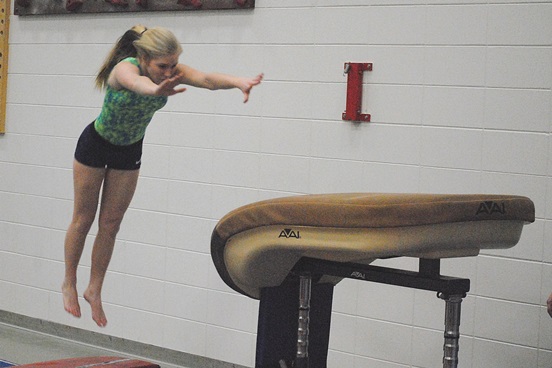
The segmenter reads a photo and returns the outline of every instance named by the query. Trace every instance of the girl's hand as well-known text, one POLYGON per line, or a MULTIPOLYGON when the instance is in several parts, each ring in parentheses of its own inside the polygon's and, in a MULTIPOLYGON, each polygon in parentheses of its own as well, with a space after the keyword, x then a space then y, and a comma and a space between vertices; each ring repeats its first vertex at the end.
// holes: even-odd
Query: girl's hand
POLYGON ((261 83, 262 80, 264 76, 264 74, 262 73, 253 78, 243 78, 238 86, 239 89, 243 92, 244 96, 244 103, 248 102, 249 97, 251 89, 255 86, 261 83))
POLYGON ((172 96, 179 93, 186 91, 186 88, 174 88, 178 85, 181 84, 179 75, 163 80, 158 86, 155 92, 155 96, 172 96))

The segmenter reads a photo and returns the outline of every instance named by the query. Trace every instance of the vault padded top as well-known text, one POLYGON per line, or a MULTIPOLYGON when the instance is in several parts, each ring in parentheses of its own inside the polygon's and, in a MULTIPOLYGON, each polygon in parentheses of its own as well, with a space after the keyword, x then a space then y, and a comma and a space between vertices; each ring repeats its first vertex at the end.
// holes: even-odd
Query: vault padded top
POLYGON ((211 254, 217 270, 224 281, 235 290, 253 297, 258 297, 260 288, 279 285, 301 257, 310 257, 339 262, 369 263, 378 258, 400 256, 412 256, 420 258, 434 258, 474 256, 483 248, 508 248, 518 243, 523 225, 535 221, 534 203, 527 197, 508 195, 469 194, 465 195, 425 194, 342 193, 335 194, 308 195, 279 198, 257 202, 233 210, 220 220, 213 231, 211 246, 211 254))

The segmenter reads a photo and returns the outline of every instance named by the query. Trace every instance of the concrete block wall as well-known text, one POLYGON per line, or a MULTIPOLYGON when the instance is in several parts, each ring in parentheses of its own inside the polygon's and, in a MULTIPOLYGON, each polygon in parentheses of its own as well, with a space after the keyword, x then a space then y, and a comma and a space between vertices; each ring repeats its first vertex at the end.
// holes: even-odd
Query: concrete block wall
MULTIPOLYGON (((236 11, 21 17, 11 16, 6 134, 0 140, 0 309, 245 366, 254 365, 257 302, 232 292, 217 276, 209 255, 210 234, 218 219, 237 206, 263 199, 295 194, 356 191, 371 192, 499 193, 527 195, 536 203, 537 222, 525 228, 521 242, 513 249, 489 251, 477 257, 443 261, 443 273, 472 279, 472 290, 463 303, 460 362, 465 368, 549 368, 552 364, 552 321, 543 306, 552 289, 552 183, 551 146, 552 100, 552 1, 404 0, 257 0, 254 11, 236 11), (173 30, 185 48, 180 61, 200 69, 252 76, 263 71, 266 79, 244 106, 239 91, 204 91, 191 88, 174 98, 155 117, 147 133, 141 176, 135 198, 123 224, 103 292, 109 323, 104 330, 94 326, 85 302, 80 321, 63 312, 60 290, 63 272, 63 239, 72 211, 72 155, 79 132, 98 115, 103 95, 93 87, 94 74, 116 38, 135 23, 163 26, 173 30), (374 71, 365 74, 363 112, 372 114, 372 123, 341 122, 346 90, 344 62, 374 62, 374 71)), ((432 368, 441 365, 444 303, 432 293, 345 280, 336 287, 329 368, 432 368)), ((92 230, 79 274, 80 290, 84 290, 88 277, 92 230)), ((416 266, 412 258, 377 263, 410 269, 416 266)))

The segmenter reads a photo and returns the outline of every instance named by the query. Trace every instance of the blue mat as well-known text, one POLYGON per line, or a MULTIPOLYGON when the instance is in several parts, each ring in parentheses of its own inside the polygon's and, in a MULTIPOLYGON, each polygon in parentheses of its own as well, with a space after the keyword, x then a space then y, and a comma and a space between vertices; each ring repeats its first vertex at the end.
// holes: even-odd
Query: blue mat
POLYGON ((10 367, 14 366, 14 364, 6 361, 0 360, 0 368, 6 367, 10 367))

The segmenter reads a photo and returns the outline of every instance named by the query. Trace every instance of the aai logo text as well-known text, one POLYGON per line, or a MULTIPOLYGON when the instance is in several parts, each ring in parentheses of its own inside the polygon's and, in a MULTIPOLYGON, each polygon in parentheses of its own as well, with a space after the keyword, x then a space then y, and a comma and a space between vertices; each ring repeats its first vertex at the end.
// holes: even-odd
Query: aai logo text
POLYGON ((283 229, 280 233, 279 238, 294 238, 299 239, 301 238, 300 233, 300 231, 296 231, 291 229, 283 229))

